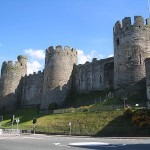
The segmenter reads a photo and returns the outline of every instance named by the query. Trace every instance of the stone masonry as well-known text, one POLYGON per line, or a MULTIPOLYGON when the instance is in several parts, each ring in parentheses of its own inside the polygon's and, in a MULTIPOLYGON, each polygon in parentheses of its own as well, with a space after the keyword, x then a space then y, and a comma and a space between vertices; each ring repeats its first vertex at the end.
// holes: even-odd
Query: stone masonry
POLYGON ((132 85, 142 80, 146 77, 144 60, 149 57, 150 57, 150 19, 146 19, 146 25, 144 24, 144 20, 143 18, 139 16, 135 16, 134 19, 134 23, 132 26, 131 22, 131 18, 129 17, 124 18, 122 22, 119 21, 115 24, 114 29, 114 87, 115 89, 129 85, 132 85))
POLYGON ((95 90, 102 90, 104 89, 113 87, 114 77, 114 60, 113 58, 109 58, 100 60, 97 60, 95 57, 92 62, 86 62, 85 64, 81 65, 76 65, 74 69, 75 75, 75 80, 76 92, 87 92, 95 90))
POLYGON ((16 90, 20 82, 21 77, 25 76, 27 73, 27 57, 23 56, 19 55, 21 56, 18 56, 18 60, 14 65, 12 61, 4 62, 3 62, 1 70, 1 77, 0 96, 0 109, 3 110, 7 109, 8 110, 12 110, 16 107, 18 100, 16 96, 16 90))
POLYGON ((62 46, 58 46, 55 48, 51 46, 47 49, 46 50, 45 67, 44 72, 43 91, 43 95, 42 99, 41 108, 42 109, 48 108, 49 103, 54 102, 58 103, 62 102, 65 98, 67 93, 71 87, 71 77, 73 69, 73 67, 77 62, 77 51, 74 49, 67 46, 63 49, 62 46))
POLYGON ((48 109, 49 104, 53 102, 60 104, 64 101, 67 95, 72 91, 72 94, 82 92, 86 92, 98 90, 103 90, 107 88, 114 88, 116 92, 116 95, 120 97, 140 93, 139 91, 147 87, 147 97, 150 101, 150 19, 146 19, 146 25, 143 18, 139 16, 135 16, 133 26, 131 23, 131 18, 127 17, 122 20, 122 22, 118 21, 115 25, 113 29, 114 39, 114 57, 98 60, 94 57, 92 62, 87 62, 81 65, 82 64, 77 65, 77 51, 74 49, 67 46, 63 48, 60 45, 55 47, 52 46, 46 49, 45 66, 43 72, 34 73, 33 75, 27 75, 27 58, 24 56, 18 56, 18 61, 14 64, 10 61, 2 63, 0 85, 0 110, 4 112, 5 111, 10 111, 15 110, 17 106, 28 107, 39 106, 41 110, 48 109))

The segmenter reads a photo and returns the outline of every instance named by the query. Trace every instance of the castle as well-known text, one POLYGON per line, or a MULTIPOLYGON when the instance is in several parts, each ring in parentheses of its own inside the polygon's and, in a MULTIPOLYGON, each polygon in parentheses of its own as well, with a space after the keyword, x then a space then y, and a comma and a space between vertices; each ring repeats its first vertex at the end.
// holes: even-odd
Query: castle
POLYGON ((95 58, 93 58, 92 62, 87 62, 81 65, 82 64, 77 65, 77 51, 74 49, 67 46, 62 49, 62 46, 50 47, 46 49, 45 66, 43 72, 40 71, 31 75, 27 76, 27 57, 23 56, 18 56, 18 60, 14 65, 12 61, 3 62, 1 70, 0 87, 0 111, 11 111, 15 109, 19 106, 28 107, 36 106, 40 106, 40 110, 48 109, 49 104, 53 102, 60 104, 66 97, 69 92, 75 93, 92 91, 97 90, 103 90, 107 88, 114 88, 116 91, 116 95, 120 97, 124 96, 135 95, 139 95, 141 90, 145 90, 148 100, 150 100, 150 19, 146 19, 146 24, 144 23, 144 19, 140 16, 135 16, 133 25, 131 22, 131 18, 129 17, 124 18, 121 23, 119 20, 115 25, 113 29, 114 41, 114 57, 98 60, 95 58))

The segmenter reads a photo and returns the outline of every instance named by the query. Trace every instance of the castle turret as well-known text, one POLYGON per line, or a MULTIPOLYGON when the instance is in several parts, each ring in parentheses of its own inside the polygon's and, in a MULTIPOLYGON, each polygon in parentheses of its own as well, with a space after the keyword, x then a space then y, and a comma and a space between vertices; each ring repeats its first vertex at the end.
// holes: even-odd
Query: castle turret
POLYGON ((22 66, 26 67, 27 63, 27 57, 25 56, 20 55, 17 57, 18 61, 21 65, 22 66))
MULTIPOLYGON (((15 105, 14 103, 17 101, 15 95, 15 90, 16 90, 21 78, 22 77, 26 75, 27 73, 27 57, 23 56, 18 56, 18 60, 14 65, 12 61, 5 62, 7 61, 3 62, 1 70, 1 101, 6 101, 2 104, 10 105, 9 104, 15 105)), ((11 106, 12 108, 9 109, 13 109, 13 107, 14 106, 11 106)))
POLYGON ((42 100, 41 109, 47 109, 49 104, 53 102, 59 103, 63 101, 66 96, 67 93, 71 87, 71 77, 74 64, 78 63, 77 62, 77 51, 74 49, 67 46, 63 49, 62 46, 58 46, 55 48, 51 46, 47 49, 46 50, 45 67, 44 72, 43 91, 43 96, 42 100))
POLYGON ((145 67, 144 60, 148 57, 150 57, 150 19, 146 19, 146 24, 144 24, 144 20, 143 18, 139 16, 135 16, 134 18, 134 22, 133 26, 131 23, 131 18, 129 17, 124 18, 122 22, 119 21, 115 24, 114 29, 114 85, 115 89, 122 88, 132 85, 141 81, 145 78, 145 67))

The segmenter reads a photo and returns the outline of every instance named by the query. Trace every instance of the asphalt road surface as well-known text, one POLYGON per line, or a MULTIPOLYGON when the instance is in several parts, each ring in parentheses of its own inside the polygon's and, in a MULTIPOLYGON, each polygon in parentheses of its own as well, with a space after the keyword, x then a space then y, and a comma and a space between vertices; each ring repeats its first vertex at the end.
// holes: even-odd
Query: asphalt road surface
POLYGON ((34 134, 36 135, 0 135, 0 150, 82 150, 86 149, 101 150, 150 150, 150 138, 96 138, 86 137, 66 136, 52 136, 40 135, 34 134))

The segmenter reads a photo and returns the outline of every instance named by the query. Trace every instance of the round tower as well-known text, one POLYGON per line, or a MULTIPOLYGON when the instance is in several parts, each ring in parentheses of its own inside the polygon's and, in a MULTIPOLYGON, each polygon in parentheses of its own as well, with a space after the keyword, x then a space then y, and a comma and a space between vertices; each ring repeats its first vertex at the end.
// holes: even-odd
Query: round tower
POLYGON ((18 56, 18 60, 14 65, 12 61, 5 62, 7 61, 3 62, 1 70, 1 79, 2 93, 2 97, 5 97, 10 94, 15 93, 15 91, 17 87, 22 76, 25 76, 27 73, 27 57, 23 56, 18 56))
POLYGON ((119 21, 115 23, 113 35, 114 33, 114 85, 115 89, 122 88, 132 85, 136 84, 144 79, 146 75, 145 74, 145 67, 144 60, 148 57, 150 57, 150 19, 146 19, 146 24, 144 24, 144 19, 140 16, 135 16, 133 26, 131 23, 131 18, 127 17, 122 20, 122 22, 119 21))
POLYGON ((1 70, 1 87, 0 85, 1 90, 0 95, 1 100, 0 103, 1 103, 0 107, 1 107, 0 109, 4 111, 9 112, 15 110, 17 106, 19 99, 17 98, 16 91, 20 81, 21 77, 25 76, 27 72, 27 58, 24 56, 18 56, 18 61, 14 63, 12 61, 4 62, 3 62, 1 70))
POLYGON ((44 73, 43 92, 43 96, 42 100, 41 109, 47 109, 49 104, 53 102, 59 103, 63 101, 66 96, 67 93, 71 86, 71 77, 74 64, 78 63, 77 62, 77 51, 74 49, 67 46, 63 49, 62 46, 58 46, 55 48, 51 46, 47 49, 46 50, 45 66, 44 73))
POLYGON ((19 63, 20 63, 21 68, 22 66, 21 73, 22 71, 22 76, 26 75, 27 73, 27 60, 28 60, 26 56, 19 55, 17 58, 19 63))

